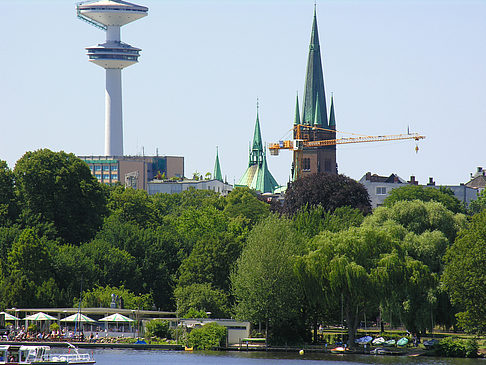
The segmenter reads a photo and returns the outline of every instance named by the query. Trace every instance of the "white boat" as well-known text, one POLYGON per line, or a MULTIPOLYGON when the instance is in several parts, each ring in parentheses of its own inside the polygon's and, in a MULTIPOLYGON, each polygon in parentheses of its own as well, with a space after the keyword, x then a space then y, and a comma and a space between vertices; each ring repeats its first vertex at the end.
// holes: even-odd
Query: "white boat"
POLYGON ((80 353, 76 347, 68 343, 69 349, 69 353, 56 354, 50 353, 50 346, 36 345, 4 345, 0 346, 0 365, 4 364, 13 365, 47 365, 92 364, 96 362, 90 354, 80 353))

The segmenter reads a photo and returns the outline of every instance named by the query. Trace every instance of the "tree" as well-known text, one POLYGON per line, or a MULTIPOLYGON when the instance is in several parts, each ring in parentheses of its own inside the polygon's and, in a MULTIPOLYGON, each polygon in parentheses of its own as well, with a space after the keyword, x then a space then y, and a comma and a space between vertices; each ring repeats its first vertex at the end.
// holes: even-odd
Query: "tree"
POLYGON ((440 203, 434 201, 424 202, 419 200, 409 201, 399 201, 390 206, 379 207, 375 209, 373 215, 366 217, 363 224, 377 226, 381 225, 390 220, 399 224, 408 230, 418 235, 428 231, 432 231, 437 230, 443 233, 452 244, 458 232, 465 224, 465 216, 461 214, 454 214, 440 203))
POLYGON ((288 214, 293 215, 305 206, 311 207, 321 205, 325 211, 333 212, 336 208, 346 206, 359 209, 365 214, 371 213, 371 206, 369 197, 366 188, 361 184, 350 178, 343 175, 339 175, 323 173, 315 173, 303 177, 289 184, 285 196, 283 211, 288 214))
POLYGON ((327 230, 332 232, 336 232, 347 229, 351 227, 357 227, 361 225, 364 219, 363 213, 359 210, 346 206, 337 208, 332 212, 326 212, 320 204, 318 206, 309 208, 306 206, 302 207, 293 217, 293 222, 295 227, 298 232, 309 238, 312 238, 322 231, 327 230))
POLYGON ((228 318, 230 315, 230 308, 228 294, 223 290, 214 288, 210 283, 196 283, 190 285, 177 287, 174 292, 174 296, 176 300, 178 317, 185 318, 189 318, 188 315, 191 311, 196 311, 205 313, 210 312, 213 318, 228 318))
POLYGON ((13 172, 9 169, 7 163, 4 161, 0 160, 0 226, 9 225, 17 219, 18 213, 18 205, 15 197, 14 186, 14 176, 13 172))
POLYGON ((154 211, 151 198, 146 191, 132 188, 126 188, 122 186, 117 186, 111 192, 107 207, 110 209, 111 215, 117 217, 122 222, 131 222, 143 227, 147 227, 154 223, 154 211))
POLYGON ((261 219, 269 215, 270 210, 268 205, 257 198, 257 193, 247 187, 237 187, 231 191, 225 199, 225 204, 224 211, 228 216, 233 218, 240 217, 244 218, 249 223, 247 224, 251 227, 261 219))
POLYGON ((0 296, 5 307, 10 306, 56 306, 59 302, 59 290, 57 284, 51 276, 52 268, 52 260, 49 245, 45 237, 39 238, 33 229, 24 229, 13 245, 8 254, 6 276, 0 286, 0 296))
POLYGON ((472 215, 479 213, 485 209, 486 207, 486 190, 483 190, 477 197, 477 199, 470 202, 468 208, 468 212, 471 216, 472 215))
MULTIPOLYGON (((114 294, 123 300, 123 308, 135 310, 135 309, 148 310, 152 309, 153 301, 150 294, 141 294, 137 295, 127 289, 123 286, 117 287, 108 285, 106 286, 95 286, 92 290, 83 291, 82 296, 82 307, 100 307, 109 308, 112 301, 112 294, 114 294)), ((74 298, 73 303, 74 308, 79 305, 79 298, 74 298)))
MULTIPOLYGON (((353 227, 335 233, 324 231, 311 242, 308 253, 300 257, 296 262, 296 270, 309 307, 318 315, 342 306, 348 330, 348 344, 353 347, 357 327, 366 312, 376 314, 380 303, 387 301, 388 307, 392 306, 407 305, 402 313, 415 313, 419 307, 416 301, 410 302, 423 293, 427 294, 432 285, 433 281, 427 266, 407 256, 400 244, 404 232, 403 228, 386 225, 382 227, 353 227), (415 298, 407 294, 414 292, 415 298)), ((411 320, 406 323, 414 328, 411 320)))
POLYGON ((443 187, 439 189, 431 187, 426 187, 415 185, 406 185, 399 188, 393 189, 384 201, 384 205, 389 207, 400 201, 408 201, 419 200, 425 202, 434 201, 443 204, 448 209, 454 213, 464 213, 464 207, 460 201, 456 198, 451 190, 443 187))
POLYGON ((267 337, 270 342, 277 342, 281 336, 280 341, 299 341, 298 335, 302 335, 299 328, 302 292, 293 268, 295 256, 302 252, 303 246, 302 238, 293 229, 290 221, 271 215, 256 225, 250 234, 244 249, 231 276, 233 292, 237 302, 236 309, 238 318, 249 320, 255 323, 266 323, 267 337))
POLYGON ((47 149, 28 152, 17 162, 14 171, 16 187, 23 210, 24 218, 28 223, 30 219, 39 219, 43 222, 52 222, 60 236, 66 242, 76 244, 86 241, 93 237, 96 231, 101 225, 106 205, 105 196, 100 185, 92 175, 88 165, 74 155, 63 152, 53 152, 47 149))
POLYGON ((459 326, 469 332, 482 333, 486 332, 486 308, 484 304, 486 301, 486 287, 484 284, 486 280, 486 210, 474 215, 468 228, 462 231, 452 246, 448 249, 445 259, 446 265, 442 276, 442 280, 451 298, 453 304, 457 305, 460 311, 457 316, 459 326))

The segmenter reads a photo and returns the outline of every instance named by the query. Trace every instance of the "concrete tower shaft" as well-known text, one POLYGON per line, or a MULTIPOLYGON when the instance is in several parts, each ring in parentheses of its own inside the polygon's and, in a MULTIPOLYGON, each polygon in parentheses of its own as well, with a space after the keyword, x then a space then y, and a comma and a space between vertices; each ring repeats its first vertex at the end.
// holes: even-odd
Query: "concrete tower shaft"
POLYGON ((98 1, 81 3, 77 4, 77 13, 79 18, 97 27, 106 31, 106 42, 98 45, 86 48, 89 61, 106 69, 105 105, 105 156, 123 156, 123 126, 122 105, 121 70, 138 62, 141 50, 121 41, 120 32, 121 26, 146 16, 149 8, 119 0, 100 0, 98 1))

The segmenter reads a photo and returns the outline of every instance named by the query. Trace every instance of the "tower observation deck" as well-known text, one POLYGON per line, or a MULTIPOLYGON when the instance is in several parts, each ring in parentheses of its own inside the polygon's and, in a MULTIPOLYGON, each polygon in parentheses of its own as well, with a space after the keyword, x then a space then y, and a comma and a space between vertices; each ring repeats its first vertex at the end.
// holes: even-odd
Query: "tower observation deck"
POLYGON ((121 70, 138 62, 141 50, 121 41, 120 36, 120 30, 122 26, 146 16, 149 8, 119 0, 100 0, 78 3, 76 7, 78 17, 92 25, 106 31, 106 42, 98 45, 86 48, 89 61, 104 68, 106 72, 105 105, 105 156, 123 156, 123 129, 122 106, 121 75, 121 70))

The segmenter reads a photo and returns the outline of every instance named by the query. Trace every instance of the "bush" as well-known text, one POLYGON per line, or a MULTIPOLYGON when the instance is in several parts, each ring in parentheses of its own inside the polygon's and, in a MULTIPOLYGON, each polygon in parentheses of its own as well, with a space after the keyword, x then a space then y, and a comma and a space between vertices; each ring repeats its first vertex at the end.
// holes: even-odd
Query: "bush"
POLYGON ((28 332, 37 332, 38 329, 36 324, 30 324, 27 329, 28 332))
POLYGON ((202 310, 199 310, 199 311, 194 308, 191 307, 182 317, 185 318, 208 318, 208 316, 206 312, 202 310))
POLYGON ((49 328, 50 328, 51 331, 59 331, 60 329, 60 325, 59 327, 58 323, 52 323, 49 328))
POLYGON ((214 322, 203 325, 202 327, 193 329, 188 335, 187 342, 187 347, 193 347, 197 350, 209 350, 213 348, 218 347, 225 345, 227 331, 226 327, 219 325, 214 322))
POLYGON ((171 332, 169 326, 169 322, 164 320, 157 319, 149 322, 145 325, 146 336, 150 337, 167 338, 171 338, 171 332))
POLYGON ((472 339, 464 340, 457 339, 450 337, 446 337, 448 338, 441 339, 435 349, 436 355, 440 356, 449 357, 463 357, 474 358, 478 356, 478 346, 477 341, 472 339))

